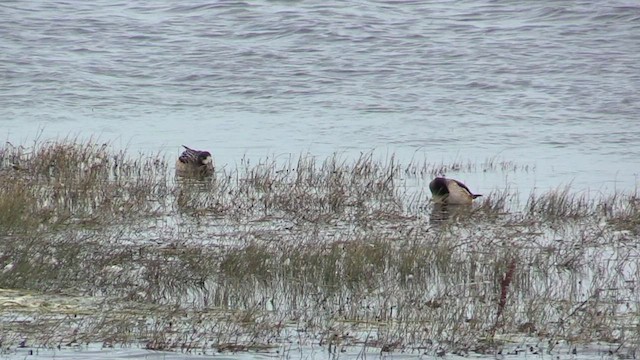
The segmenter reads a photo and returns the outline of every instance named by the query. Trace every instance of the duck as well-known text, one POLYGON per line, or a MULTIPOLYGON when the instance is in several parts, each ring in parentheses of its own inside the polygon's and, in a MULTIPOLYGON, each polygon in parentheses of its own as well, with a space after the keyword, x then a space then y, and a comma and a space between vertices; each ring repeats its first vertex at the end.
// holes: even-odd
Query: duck
POLYGON ((201 177, 206 177, 214 174, 214 162, 211 154, 209 151, 197 150, 192 149, 184 145, 182 145, 185 149, 176 161, 176 172, 178 176, 194 177, 192 176, 201 177))
POLYGON ((437 177, 429 183, 429 188, 432 194, 432 199, 434 203, 439 204, 466 205, 470 205, 475 198, 483 196, 479 194, 473 194, 465 184, 457 180, 443 177, 437 177))

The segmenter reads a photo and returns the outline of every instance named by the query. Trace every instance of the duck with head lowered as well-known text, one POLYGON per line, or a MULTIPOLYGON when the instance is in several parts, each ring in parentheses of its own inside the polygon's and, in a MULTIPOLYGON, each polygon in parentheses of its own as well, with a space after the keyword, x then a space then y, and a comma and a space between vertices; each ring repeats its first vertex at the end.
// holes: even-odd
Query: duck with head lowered
POLYGON ((209 151, 197 150, 192 149, 184 145, 182 145, 185 149, 176 161, 176 174, 185 177, 207 177, 214 174, 214 162, 210 152, 209 151))
POLYGON ((437 177, 429 183, 429 188, 432 194, 432 199, 434 203, 439 204, 466 205, 470 205, 475 198, 483 196, 479 194, 473 194, 467 186, 458 180, 441 177, 437 177))

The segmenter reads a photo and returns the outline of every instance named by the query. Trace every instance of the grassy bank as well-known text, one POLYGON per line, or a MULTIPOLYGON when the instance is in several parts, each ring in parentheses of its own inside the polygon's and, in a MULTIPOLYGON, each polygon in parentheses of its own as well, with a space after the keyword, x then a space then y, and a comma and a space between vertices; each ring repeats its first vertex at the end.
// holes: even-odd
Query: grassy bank
POLYGON ((139 345, 143 347, 208 353, 216 351, 277 351, 294 346, 320 345, 331 351, 356 351, 363 348, 421 353, 491 353, 526 343, 535 351, 552 351, 559 341, 575 346, 604 341, 620 353, 639 346, 638 240, 640 232, 640 201, 636 193, 621 193, 592 197, 563 188, 530 196, 522 204, 510 189, 488 193, 470 209, 441 208, 431 205, 424 184, 441 171, 532 172, 532 167, 492 160, 479 164, 403 164, 392 157, 382 162, 366 154, 357 159, 300 157, 286 161, 244 159, 233 169, 219 169, 214 178, 203 181, 175 179, 168 165, 172 160, 158 154, 131 156, 99 143, 67 140, 17 147, 6 144, 0 151, 0 270, 0 304, 3 308, 2 346, 67 346, 100 341, 104 346, 139 345))

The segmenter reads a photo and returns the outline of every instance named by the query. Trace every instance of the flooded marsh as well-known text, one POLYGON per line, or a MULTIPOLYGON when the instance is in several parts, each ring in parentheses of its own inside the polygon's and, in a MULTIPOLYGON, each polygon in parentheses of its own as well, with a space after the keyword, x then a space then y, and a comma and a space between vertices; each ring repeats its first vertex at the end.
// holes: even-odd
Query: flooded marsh
POLYGON ((496 354, 502 352, 554 353, 559 345, 578 352, 595 343, 621 357, 633 355, 640 342, 640 294, 637 283, 640 273, 640 199, 637 193, 587 194, 564 187, 541 193, 497 188, 476 201, 472 207, 434 206, 425 185, 436 175, 460 171, 507 172, 536 172, 534 167, 492 159, 480 164, 402 163, 392 156, 381 161, 366 153, 354 160, 335 155, 322 160, 306 154, 285 161, 272 159, 242 159, 235 168, 219 167, 213 177, 203 180, 175 178, 168 158, 161 154, 135 156, 92 141, 64 140, 38 143, 28 147, 5 144, 0 150, 0 290, 2 350, 9 353, 17 348, 66 348, 97 342, 106 348, 126 346, 200 354, 254 351, 286 356, 291 349, 314 347, 336 354, 373 350, 379 353, 440 354, 496 354))

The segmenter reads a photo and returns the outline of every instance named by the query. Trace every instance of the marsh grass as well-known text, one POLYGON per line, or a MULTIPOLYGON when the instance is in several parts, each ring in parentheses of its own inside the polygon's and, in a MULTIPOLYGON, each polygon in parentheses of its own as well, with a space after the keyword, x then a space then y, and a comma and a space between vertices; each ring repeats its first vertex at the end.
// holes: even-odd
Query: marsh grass
POLYGON ((451 162, 446 162, 435 163, 427 161, 421 162, 413 159, 407 164, 402 167, 403 171, 407 175, 425 177, 431 178, 453 172, 494 172, 498 171, 503 173, 518 172, 531 172, 535 171, 535 166, 527 164, 519 164, 515 162, 501 159, 495 155, 494 157, 488 158, 481 162, 477 162, 460 160, 455 160, 451 162))
POLYGON ((495 352, 529 344, 538 351, 552 351, 556 342, 576 344, 607 342, 620 352, 638 345, 637 243, 640 220, 638 195, 618 193, 594 197, 564 187, 528 197, 521 205, 519 193, 509 188, 489 193, 471 208, 439 207, 429 204, 427 195, 413 183, 426 183, 434 172, 463 168, 469 171, 531 171, 535 169, 493 159, 479 165, 402 164, 393 157, 380 162, 367 153, 352 161, 335 155, 321 161, 307 154, 282 161, 268 158, 253 164, 246 158, 234 169, 221 168, 211 179, 174 179, 162 155, 129 157, 124 151, 113 153, 106 144, 67 140, 0 149, 0 287, 15 292, 0 298, 5 311, 2 323, 3 346, 14 346, 27 337, 31 346, 73 346, 78 343, 102 342, 105 347, 138 344, 150 349, 195 352, 273 351, 274 347, 321 345, 334 352, 379 348, 382 352, 442 353, 495 352))
POLYGON ((32 214, 38 212, 37 201, 36 197, 32 190, 24 186, 20 182, 20 177, 9 174, 4 174, 0 173, 0 181, 3 185, 0 188, 0 227, 7 231, 19 231, 33 228, 40 223, 32 218, 32 214))
POLYGON ((67 139, 60 141, 37 143, 30 148, 8 146, 0 152, 0 181, 3 185, 0 189, 0 221, 7 226, 15 228, 18 221, 21 226, 31 226, 35 224, 46 227, 77 222, 87 225, 110 222, 122 217, 134 215, 154 215, 154 211, 164 200, 168 192, 166 161, 158 156, 153 157, 125 158, 125 151, 114 154, 107 153, 107 144, 99 144, 92 141, 80 142, 67 139))
POLYGON ((571 186, 570 184, 562 188, 548 192, 544 194, 537 196, 532 193, 529 197, 526 206, 526 210, 530 216, 536 216, 546 221, 550 221, 572 219, 591 215, 595 208, 593 201, 585 194, 577 194, 571 191, 571 186))

